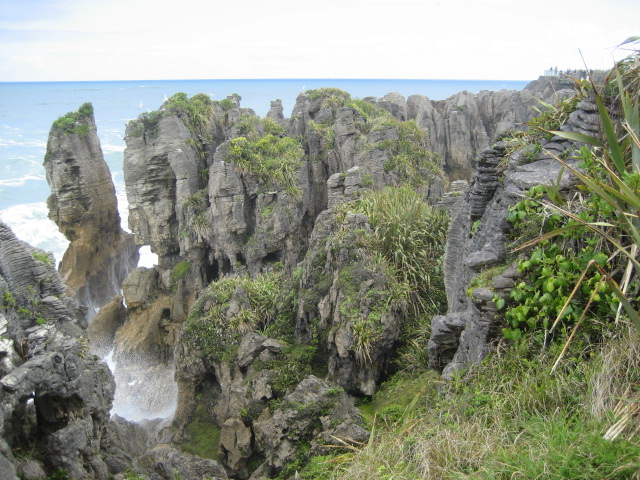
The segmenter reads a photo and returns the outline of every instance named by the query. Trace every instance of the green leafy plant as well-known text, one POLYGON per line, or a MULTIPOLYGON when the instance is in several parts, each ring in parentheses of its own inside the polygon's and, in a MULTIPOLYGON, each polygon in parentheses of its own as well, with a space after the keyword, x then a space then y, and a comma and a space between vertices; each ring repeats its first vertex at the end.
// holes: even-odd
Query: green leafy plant
POLYGON ((77 134, 81 136, 84 136, 89 133, 89 126, 81 121, 93 115, 93 107, 91 103, 83 103, 76 112, 70 112, 60 117, 54 121, 53 126, 61 131, 64 135, 77 134))
POLYGON ((53 255, 47 252, 46 252, 39 250, 33 250, 32 253, 33 258, 38 261, 44 263, 49 266, 53 266, 54 261, 53 259, 53 255))
POLYGON ((256 175, 261 183, 267 185, 280 186, 292 198, 297 199, 301 197, 302 192, 297 184, 297 171, 301 167, 304 156, 304 150, 298 140, 288 137, 282 138, 269 134, 257 139, 239 137, 231 140, 226 158, 235 164, 239 170, 246 173, 256 175))
POLYGON ((232 354, 242 335, 253 330, 265 329, 276 317, 281 300, 280 285, 283 272, 271 272, 252 279, 248 276, 223 278, 210 284, 194 305, 186 323, 184 331, 184 340, 204 357, 215 362, 227 359, 232 354), (249 308, 242 308, 229 319, 226 314, 235 290, 239 285, 244 290, 250 303, 249 308))

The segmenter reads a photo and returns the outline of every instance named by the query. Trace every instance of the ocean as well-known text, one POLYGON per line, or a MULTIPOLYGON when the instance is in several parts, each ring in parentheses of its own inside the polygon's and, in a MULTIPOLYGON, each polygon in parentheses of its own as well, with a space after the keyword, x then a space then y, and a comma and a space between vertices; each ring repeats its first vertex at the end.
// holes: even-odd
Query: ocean
MULTIPOLYGON (((298 95, 306 90, 324 87, 335 87, 349 92, 353 98, 380 97, 390 92, 398 92, 406 98, 414 93, 424 95, 433 100, 443 100, 456 93, 464 90, 474 93, 484 90, 520 90, 529 82, 525 81, 445 80, 355 80, 291 79, 287 80, 197 80, 78 82, 42 82, 0 83, 0 218, 11 227, 19 238, 41 249, 52 252, 59 262, 68 243, 47 216, 46 199, 50 193, 43 164, 49 130, 53 121, 68 112, 77 110, 82 103, 92 102, 103 153, 111 171, 117 193, 120 213, 126 229, 127 207, 123 178, 124 138, 125 124, 142 113, 158 109, 165 99, 178 92, 184 92, 188 94, 205 93, 215 100, 220 100, 236 92, 242 97, 241 106, 252 109, 261 117, 266 115, 273 99, 282 99, 285 117, 290 115, 298 95)), ((146 249, 142 254, 141 265, 152 265, 155 257, 146 249)))

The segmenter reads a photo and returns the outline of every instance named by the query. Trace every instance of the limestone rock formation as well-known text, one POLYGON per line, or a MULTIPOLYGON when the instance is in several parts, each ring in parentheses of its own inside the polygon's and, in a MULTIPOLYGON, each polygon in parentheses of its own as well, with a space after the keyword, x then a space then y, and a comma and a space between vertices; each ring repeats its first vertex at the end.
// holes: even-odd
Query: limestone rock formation
POLYGON ((343 225, 336 225, 335 216, 326 211, 318 217, 307 255, 303 263, 299 289, 300 294, 296 319, 296 339, 301 342, 309 342, 314 335, 326 337, 326 348, 328 359, 328 379, 355 395, 373 395, 386 370, 406 317, 405 306, 402 302, 388 302, 383 292, 387 292, 390 279, 376 265, 371 256, 357 247, 359 237, 372 234, 365 214, 350 214, 344 220, 343 225), (335 234, 340 229, 340 235, 335 234))
POLYGON ((110 300, 118 292, 120 283, 138 261, 138 252, 131 235, 124 232, 121 228, 114 187, 109 169, 104 160, 98 137, 91 104, 85 104, 77 111, 68 114, 55 121, 50 131, 44 165, 47 179, 52 192, 48 200, 49 216, 58 226, 60 230, 71 242, 61 262, 59 269, 67 288, 67 294, 78 299, 80 303, 88 308, 89 319, 93 317, 96 310, 110 300))
MULTIPOLYGON (((576 148, 573 143, 558 137, 542 140, 541 147, 535 151, 521 149, 512 153, 508 163, 504 158, 507 152, 501 141, 478 155, 476 172, 470 186, 460 195, 449 195, 444 204, 451 212, 452 219, 448 235, 445 259, 445 281, 447 290, 448 310, 446 315, 435 317, 432 322, 432 334, 429 343, 430 367, 442 371, 445 376, 485 357, 491 350, 495 341, 500 337, 501 321, 493 302, 494 295, 505 295, 519 276, 513 265, 505 265, 506 269, 489 280, 489 287, 475 289, 468 297, 467 290, 472 279, 482 271, 505 262, 508 237, 511 228, 507 221, 508 207, 519 201, 524 193, 534 186, 555 184, 560 191, 568 192, 577 182, 551 155, 571 158, 570 152, 576 148)), ((587 99, 581 101, 562 128, 568 131, 576 131, 595 136, 598 131, 595 103, 587 99)))
POLYGON ((107 479, 109 472, 100 452, 100 443, 106 429, 114 386, 113 379, 107 367, 90 354, 87 341, 83 338, 84 322, 81 311, 73 300, 64 295, 65 287, 53 266, 51 258, 15 238, 9 228, 0 222, 0 285, 3 301, 0 311, 0 329, 3 340, 0 347, 2 366, 0 370, 0 464, 5 478, 16 478, 16 470, 46 471, 50 474, 57 469, 64 469, 72 479, 90 478, 107 479), (31 465, 26 465, 18 459, 25 452, 37 452, 31 465))
MULTIPOLYGON (((372 395, 385 375, 399 339, 406 314, 403 304, 386 301, 390 280, 367 253, 354 247, 359 237, 371 231, 366 215, 337 216, 329 210, 371 188, 410 182, 427 198, 436 199, 445 189, 447 181, 439 171, 440 156, 452 178, 470 178, 477 152, 485 150, 498 134, 519 127, 532 116, 537 97, 549 101, 548 91, 462 93, 437 103, 424 97, 390 94, 380 99, 355 100, 335 88, 301 93, 289 119, 284 118, 280 101, 274 102, 265 120, 240 107, 237 95, 216 103, 203 94, 189 99, 182 93, 171 98, 156 112, 146 114, 126 126, 125 179, 130 205, 130 222, 138 245, 149 245, 158 256, 158 266, 133 271, 123 285, 127 317, 115 335, 118 362, 139 355, 174 368, 179 388, 173 440, 189 442, 189 424, 196 409, 221 430, 219 454, 228 474, 240 478, 272 478, 297 452, 290 442, 271 443, 268 433, 301 427, 306 438, 317 440, 335 420, 302 426, 294 412, 268 407, 269 402, 284 402, 304 384, 320 391, 342 388, 352 395, 372 395), (291 333, 273 338, 252 330, 250 292, 237 284, 217 300, 208 285, 221 284, 230 278, 257 278, 277 271, 288 277, 295 271, 299 275, 293 283, 281 281, 297 302, 291 333), (327 363, 322 386, 315 377, 297 378, 293 384, 287 376, 294 357, 308 347, 319 350, 327 363), (201 320, 202 343, 190 343, 187 327, 201 320), (264 465, 252 474, 248 466, 262 456, 264 465)), ((449 248, 447 268, 466 279, 503 257, 500 204, 495 204, 495 194, 503 189, 497 169, 503 151, 499 145, 478 160, 478 175, 468 193, 447 197, 453 216, 451 238, 458 238, 459 249, 449 248), (477 232, 470 248, 468 229, 473 221, 488 218, 491 211, 491 226, 477 232), (473 196, 471 211, 463 201, 468 195, 473 196)), ((485 324, 493 309, 487 291, 478 291, 473 306, 460 294, 461 280, 448 284, 451 316, 434 325, 434 367, 442 368, 455 357, 455 365, 481 356, 484 347, 463 347, 473 338, 486 344, 494 333, 485 324), (467 311, 472 307, 476 326, 472 328, 467 311)), ((356 418, 336 436, 363 434, 356 418)), ((512 175, 526 187, 529 165, 512 175)))
MULTIPOLYGON (((285 397, 281 405, 273 412, 264 411, 256 420, 253 425, 256 440, 255 449, 265 455, 265 463, 257 470, 270 473, 279 472, 287 463, 296 459, 298 442, 310 442, 312 454, 325 454, 331 449, 326 445, 339 445, 341 440, 348 444, 367 442, 369 434, 361 425, 360 414, 348 397, 314 376, 309 376, 299 383, 295 390, 285 397)), ((258 478, 257 473, 251 478, 258 478)))
POLYGON ((573 94, 571 90, 563 90, 552 83, 553 79, 546 77, 531 84, 521 91, 506 90, 494 91, 484 91, 474 94, 465 91, 454 95, 442 101, 433 101, 423 95, 411 95, 406 100, 398 94, 390 94, 380 99, 376 103, 389 111, 397 118, 414 121, 426 133, 428 149, 439 154, 443 158, 446 171, 450 180, 464 179, 469 180, 472 176, 474 159, 482 151, 489 147, 491 142, 501 134, 510 130, 526 128, 525 123, 537 114, 533 107, 540 107, 538 99, 550 104, 573 94))

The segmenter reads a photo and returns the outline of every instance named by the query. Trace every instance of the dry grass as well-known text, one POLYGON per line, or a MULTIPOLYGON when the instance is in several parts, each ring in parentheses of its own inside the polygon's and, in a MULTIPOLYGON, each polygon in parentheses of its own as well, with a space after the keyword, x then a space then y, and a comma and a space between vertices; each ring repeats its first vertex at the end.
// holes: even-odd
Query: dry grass
POLYGON ((593 416, 603 421, 609 421, 609 427, 605 433, 605 439, 613 440, 621 436, 628 439, 632 439, 640 433, 640 384, 639 380, 640 364, 640 331, 629 325, 624 329, 624 333, 618 338, 607 343, 604 347, 600 358, 601 366, 591 379, 590 387, 591 395, 591 412, 593 416), (613 420, 610 419, 613 411, 613 420))

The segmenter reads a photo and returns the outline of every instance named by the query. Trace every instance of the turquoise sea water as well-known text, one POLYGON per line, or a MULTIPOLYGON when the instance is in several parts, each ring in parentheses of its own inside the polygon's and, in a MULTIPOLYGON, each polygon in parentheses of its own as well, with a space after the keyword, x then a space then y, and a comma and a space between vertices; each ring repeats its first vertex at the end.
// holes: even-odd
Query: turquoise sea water
POLYGON ((0 83, 0 218, 11 226, 18 237, 44 250, 53 251, 59 261, 67 243, 47 217, 46 199, 49 194, 43 164, 49 128, 54 120, 68 112, 76 110, 84 102, 92 102, 102 148, 116 185, 121 213, 126 222, 126 203, 122 173, 123 153, 125 148, 124 133, 126 123, 143 112, 158 109, 165 99, 177 92, 209 94, 213 100, 220 100, 235 92, 242 97, 241 106, 252 109, 260 116, 265 116, 273 99, 282 99, 285 117, 290 115, 298 95, 306 90, 324 87, 336 87, 348 92, 355 98, 380 97, 390 92, 398 92, 406 98, 414 93, 424 95, 433 100, 441 100, 463 90, 476 93, 482 90, 521 89, 529 82, 523 81, 444 80, 353 80, 294 79, 290 80, 208 80, 78 82, 0 83))

